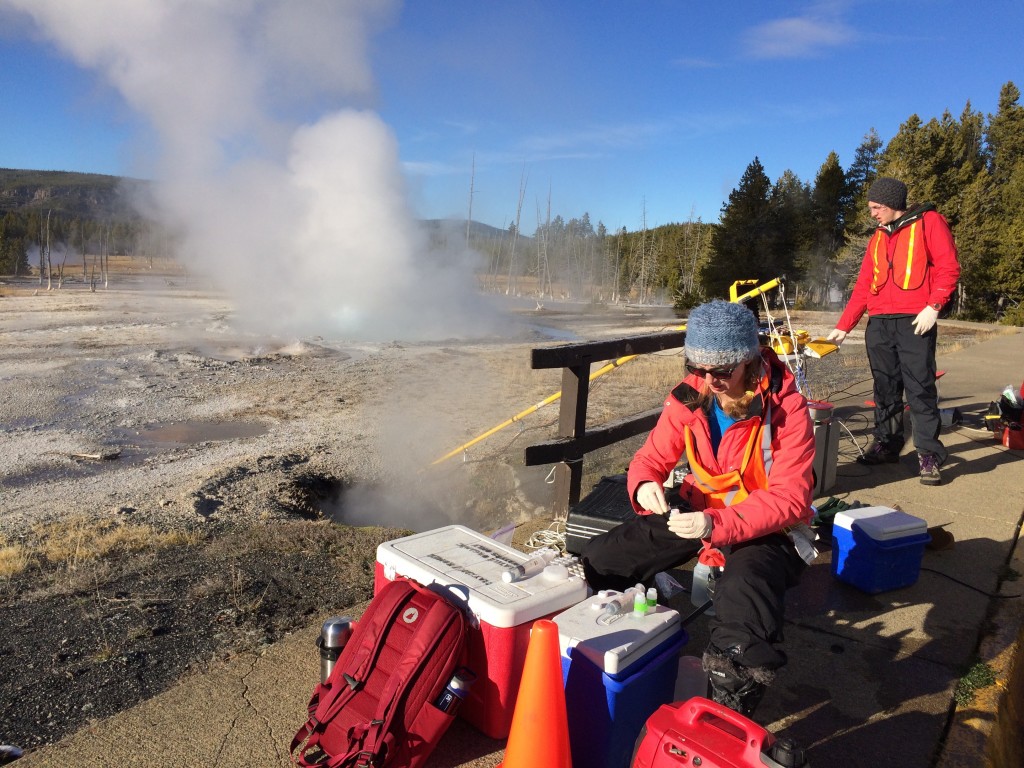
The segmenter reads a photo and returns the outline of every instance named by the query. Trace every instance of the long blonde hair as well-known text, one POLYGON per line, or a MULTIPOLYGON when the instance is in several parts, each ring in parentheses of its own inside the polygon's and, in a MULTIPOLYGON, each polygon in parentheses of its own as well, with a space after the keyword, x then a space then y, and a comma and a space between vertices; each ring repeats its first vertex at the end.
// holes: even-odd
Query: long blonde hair
MULTIPOLYGON (((721 409, 731 418, 738 419, 745 418, 748 414, 750 404, 756 395, 762 377, 763 365, 760 355, 743 363, 744 369, 743 379, 744 395, 739 399, 725 403, 719 402, 721 409)), ((705 378, 694 404, 703 409, 710 407, 711 401, 715 396, 705 378)))

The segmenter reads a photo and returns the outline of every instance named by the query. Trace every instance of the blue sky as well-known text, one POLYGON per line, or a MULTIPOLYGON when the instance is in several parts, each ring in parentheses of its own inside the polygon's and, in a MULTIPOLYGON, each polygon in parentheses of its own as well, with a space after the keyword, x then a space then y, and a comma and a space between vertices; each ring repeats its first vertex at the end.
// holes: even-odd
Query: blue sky
MULTIPOLYGON (((652 226, 695 218, 717 222, 722 205, 756 155, 773 181, 788 169, 810 182, 832 149, 846 168, 865 134, 873 127, 886 142, 912 113, 929 120, 948 110, 957 117, 967 103, 985 114, 995 111, 1000 87, 1009 80, 1024 88, 1023 3, 1007 1, 968 3, 945 0, 798 2, 670 2, 666 0, 563 0, 496 2, 473 0, 408 0, 366 35, 373 88, 345 105, 319 101, 323 109, 353 105, 374 110, 394 133, 413 211, 422 218, 465 217, 473 179, 473 218, 503 228, 514 220, 521 180, 526 179, 521 228, 531 233, 550 202, 552 213, 568 218, 586 214, 610 228, 652 226)), ((0 167, 142 175, 152 138, 148 124, 98 74, 77 64, 8 13, 0 0, 0 167)), ((309 118, 308 102, 294 119, 309 118)))

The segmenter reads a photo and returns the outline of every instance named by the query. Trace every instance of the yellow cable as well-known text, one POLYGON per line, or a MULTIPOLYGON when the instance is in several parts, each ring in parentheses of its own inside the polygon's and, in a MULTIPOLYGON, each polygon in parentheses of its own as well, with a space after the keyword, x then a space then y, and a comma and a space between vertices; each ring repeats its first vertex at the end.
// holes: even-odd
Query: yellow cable
MULTIPOLYGON (((533 405, 433 461, 430 465, 437 465, 462 452, 508 426, 522 419, 543 407, 561 398, 563 392, 559 390, 538 403, 533 405)), ((780 279, 776 278, 730 300, 734 303, 740 303, 780 286, 780 279)), ((607 364, 589 376, 589 380, 592 381, 630 361, 640 355, 627 355, 607 364)), ((670 329, 677 331, 682 331, 686 329, 686 323, 670 329)))

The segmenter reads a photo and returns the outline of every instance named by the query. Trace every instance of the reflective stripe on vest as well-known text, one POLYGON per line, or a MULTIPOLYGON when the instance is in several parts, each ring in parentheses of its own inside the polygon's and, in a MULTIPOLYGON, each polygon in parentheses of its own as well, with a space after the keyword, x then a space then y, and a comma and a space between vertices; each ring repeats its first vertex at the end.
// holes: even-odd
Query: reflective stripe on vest
POLYGON ((907 238, 897 238, 896 249, 890 262, 887 253, 879 254, 887 239, 881 229, 877 230, 869 247, 871 253, 873 270, 870 291, 874 296, 888 280, 890 269, 896 274, 903 273, 897 284, 902 290, 915 290, 923 284, 927 267, 927 253, 918 253, 918 237, 923 221, 919 220, 910 225, 907 238))
POLYGON ((910 287, 910 283, 914 266, 914 260, 917 231, 919 222, 915 222, 910 228, 909 239, 907 250, 906 265, 904 272, 903 283, 901 287, 906 290, 910 287))
POLYGON ((701 463, 694 444, 692 429, 684 426, 684 439, 686 455, 695 484, 704 494, 709 508, 724 508, 741 502, 749 496, 750 491, 765 487, 772 464, 771 445, 771 404, 766 402, 761 424, 750 432, 739 469, 717 475, 711 474, 701 463), (760 442, 760 452, 754 449, 760 442))

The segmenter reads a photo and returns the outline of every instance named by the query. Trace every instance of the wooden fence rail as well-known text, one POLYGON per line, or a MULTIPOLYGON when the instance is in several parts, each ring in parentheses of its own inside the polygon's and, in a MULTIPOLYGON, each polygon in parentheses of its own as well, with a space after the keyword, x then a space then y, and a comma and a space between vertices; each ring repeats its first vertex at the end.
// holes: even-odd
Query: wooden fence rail
POLYGON ((556 518, 567 516, 569 508, 580 500, 584 457, 587 453, 651 430, 657 421, 661 408, 654 409, 594 428, 588 432, 586 428, 591 369, 592 363, 680 348, 685 343, 685 331, 679 330, 607 340, 538 348, 531 350, 531 369, 563 368, 558 431, 558 438, 525 447, 523 463, 527 466, 555 464, 555 493, 553 512, 556 518))

